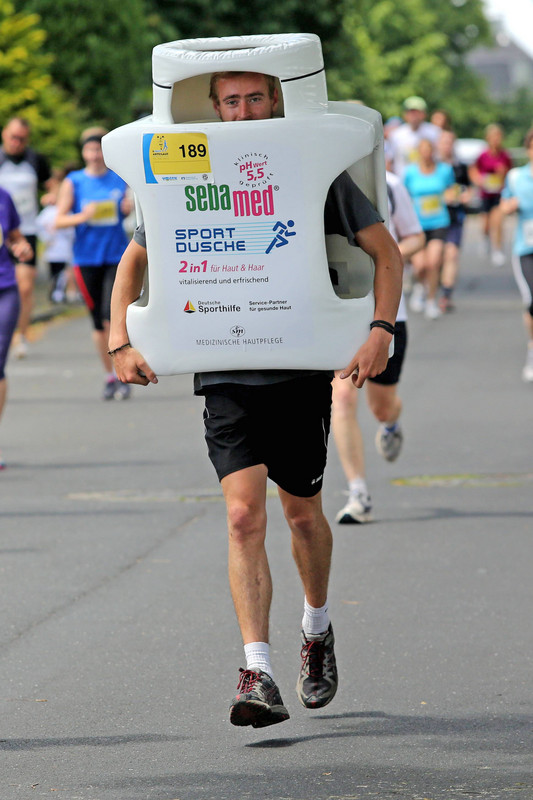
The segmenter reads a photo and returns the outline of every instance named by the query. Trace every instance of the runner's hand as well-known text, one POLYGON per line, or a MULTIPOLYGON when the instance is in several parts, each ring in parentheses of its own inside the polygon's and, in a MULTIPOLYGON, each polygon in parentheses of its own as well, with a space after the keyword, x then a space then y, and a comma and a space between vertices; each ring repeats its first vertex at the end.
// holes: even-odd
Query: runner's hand
POLYGON ((367 340, 359 349, 349 364, 340 374, 340 379, 345 379, 351 376, 352 381, 356 388, 361 388, 364 384, 367 378, 373 378, 380 374, 386 369, 389 355, 389 348, 392 336, 381 328, 376 328, 372 329, 367 340))
POLYGON ((125 383, 137 384, 146 386, 149 383, 158 384, 158 379, 156 375, 145 360, 139 351, 132 347, 117 352, 113 358, 116 373, 119 380, 125 383))

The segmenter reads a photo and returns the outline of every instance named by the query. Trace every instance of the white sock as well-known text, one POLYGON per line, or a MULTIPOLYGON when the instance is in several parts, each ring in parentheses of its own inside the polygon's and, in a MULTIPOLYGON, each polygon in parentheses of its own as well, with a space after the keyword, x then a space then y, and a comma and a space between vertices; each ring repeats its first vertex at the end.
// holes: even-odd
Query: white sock
POLYGON ((326 632, 330 623, 328 612, 328 602, 320 608, 315 608, 309 605, 306 598, 304 600, 304 613, 302 621, 302 628, 305 636, 315 636, 326 632))
POLYGON ((357 478, 349 481, 349 489, 351 494, 357 494, 362 493, 368 496, 368 489, 365 478, 357 478))
POLYGON ((254 671, 261 670, 273 678, 273 673, 270 661, 270 647, 268 643, 262 642, 253 642, 244 645, 244 649, 246 661, 246 669, 254 671))

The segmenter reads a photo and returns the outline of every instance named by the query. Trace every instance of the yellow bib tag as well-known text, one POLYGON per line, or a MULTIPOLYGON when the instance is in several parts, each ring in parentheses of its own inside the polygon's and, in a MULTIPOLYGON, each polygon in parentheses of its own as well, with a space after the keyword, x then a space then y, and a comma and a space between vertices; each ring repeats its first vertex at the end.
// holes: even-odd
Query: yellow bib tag
POLYGON ((96 211, 89 221, 89 225, 96 226, 104 226, 116 225, 119 219, 117 203, 113 200, 96 201, 96 211))
POLYGON ((498 174, 494 173, 489 173, 484 176, 483 183, 484 187, 487 191, 495 193, 500 191, 503 185, 502 177, 498 174))
POLYGON ((145 174, 147 183, 154 183, 173 182, 187 180, 196 181, 200 180, 207 181, 212 180, 208 141, 206 133, 182 133, 145 134, 143 143, 144 153, 145 174))
POLYGON ((439 195, 429 195, 421 198, 420 208, 423 215, 428 216, 433 215, 441 211, 443 205, 441 199, 439 195))

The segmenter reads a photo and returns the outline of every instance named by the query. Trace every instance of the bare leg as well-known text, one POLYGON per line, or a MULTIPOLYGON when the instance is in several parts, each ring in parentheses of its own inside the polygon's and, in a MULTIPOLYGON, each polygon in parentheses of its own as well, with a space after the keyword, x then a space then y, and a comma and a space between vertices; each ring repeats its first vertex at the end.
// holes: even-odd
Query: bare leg
POLYGON ((444 249, 443 263, 442 270, 441 283, 444 288, 453 289, 455 285, 457 277, 459 265, 459 248, 452 242, 446 242, 444 249))
POLYGON ((226 502, 229 539, 229 576, 230 588, 239 625, 244 644, 269 641, 269 616, 272 594, 272 581, 265 547, 266 525, 266 489, 267 469, 263 464, 232 473, 221 480, 221 484, 226 502))
POLYGON ((397 393, 397 384, 391 385, 381 385, 367 380, 367 398, 370 410, 378 421, 382 424, 391 425, 399 419, 402 409, 402 402, 397 393))
POLYGON ((336 376, 332 383, 333 391, 332 416, 332 430, 342 466, 348 483, 357 478, 365 478, 365 464, 363 439, 357 417, 358 391, 349 378, 342 381, 336 376))
POLYGON ((503 235, 503 216, 498 206, 494 206, 491 210, 488 216, 488 228, 492 249, 500 251, 502 250, 503 235))
POLYGON ((20 300, 20 312, 18 322, 18 330, 21 336, 26 337, 30 325, 33 306, 33 298, 36 273, 36 269, 26 264, 18 263, 16 266, 16 277, 19 290, 20 300))
POLYGON ((425 287, 427 282, 426 248, 423 248, 422 250, 412 255, 411 260, 415 280, 420 283, 425 287))
POLYGON ((523 316, 524 323, 526 331, 528 336, 528 340, 529 346, 533 346, 533 317, 529 312, 525 312, 523 316))
POLYGON ((320 608, 326 603, 332 552, 332 536, 330 527, 323 513, 321 493, 309 498, 296 497, 278 488, 284 512, 292 534, 292 553, 300 575, 307 601, 313 608, 320 608))
POLYGON ((434 300, 436 296, 440 280, 440 271, 442 264, 444 245, 443 241, 434 239, 429 242, 426 247, 426 264, 427 286, 427 295, 429 300, 434 300))
POLYGON ((0 380, 0 420, 1 418, 7 395, 7 380, 8 379, 4 378, 0 380))

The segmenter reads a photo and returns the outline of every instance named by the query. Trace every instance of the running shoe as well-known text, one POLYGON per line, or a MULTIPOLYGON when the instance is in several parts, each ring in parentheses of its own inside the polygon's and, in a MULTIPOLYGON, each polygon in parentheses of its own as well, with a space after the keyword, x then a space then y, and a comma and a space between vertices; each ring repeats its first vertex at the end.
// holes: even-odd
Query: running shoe
POLYGON ((105 381, 102 397, 105 400, 110 400, 114 399, 115 393, 117 389, 117 385, 118 381, 114 377, 105 381))
POLYGON ((403 441, 403 434, 399 425, 392 431, 387 429, 385 425, 381 425, 378 429, 375 439, 375 443, 377 451, 385 460, 392 462, 396 460, 401 452, 403 441))
POLYGON ((493 250, 491 257, 492 265, 497 268, 504 266, 506 259, 505 254, 500 250, 493 250))
POLYGON ((116 383, 115 398, 119 400, 125 400, 130 398, 131 394, 131 388, 130 384, 124 383, 117 379, 116 383))
POLYGON ((438 305, 442 313, 448 313, 454 311, 455 307, 453 303, 451 297, 443 296, 439 297, 439 301, 438 305))
POLYGON ((425 305, 425 291, 424 286, 420 283, 414 283, 410 298, 409 305, 411 311, 418 313, 424 311, 425 305))
POLYGON ((65 294, 63 289, 58 288, 54 288, 50 294, 50 299, 52 303, 57 304, 61 304, 65 302, 65 294))
POLYGON ((331 624, 326 632, 317 636, 306 636, 302 630, 302 645, 301 654, 302 662, 296 688, 297 695, 301 703, 307 708, 320 708, 326 705, 332 700, 336 693, 338 685, 338 678, 334 648, 334 636, 331 624))
POLYGON ((253 671, 240 668, 240 676, 237 689, 238 693, 231 703, 230 710, 230 721, 233 725, 240 726, 250 725, 255 728, 261 728, 285 721, 290 716, 283 703, 278 687, 270 676, 261 670, 253 671))
POLYGON ((363 492, 356 493, 350 493, 349 499, 347 503, 336 515, 336 522, 340 524, 361 524, 373 521, 372 510, 371 496, 363 492))
POLYGON ((435 300, 433 299, 428 299, 425 304, 424 311, 424 316, 428 319, 435 320, 442 316, 442 313, 435 300))
POLYGON ((24 336, 20 336, 15 346, 14 353, 15 357, 19 359, 27 358, 28 352, 28 343, 24 336))
POLYGON ((522 373, 522 377, 523 381, 528 382, 533 382, 533 347, 528 347, 526 362, 523 368, 522 373))

